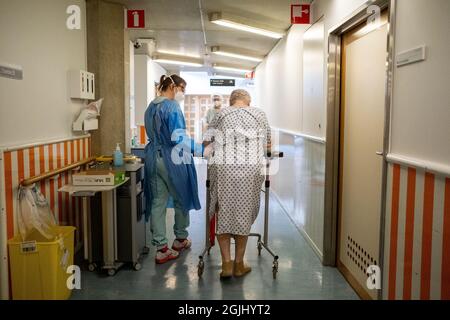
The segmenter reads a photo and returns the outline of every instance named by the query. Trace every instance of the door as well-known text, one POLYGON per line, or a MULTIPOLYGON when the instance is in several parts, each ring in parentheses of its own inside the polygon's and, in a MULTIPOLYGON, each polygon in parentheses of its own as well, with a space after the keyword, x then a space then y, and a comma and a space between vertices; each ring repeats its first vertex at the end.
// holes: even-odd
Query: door
POLYGON ((385 14, 376 29, 371 25, 364 24, 343 35, 342 40, 342 55, 340 133, 339 196, 338 268, 361 297, 368 299, 376 299, 378 294, 377 290, 369 290, 366 285, 367 279, 366 269, 371 265, 378 265, 380 239, 379 234, 380 224, 383 159, 382 154, 383 150, 386 70, 387 52, 387 15, 385 14))

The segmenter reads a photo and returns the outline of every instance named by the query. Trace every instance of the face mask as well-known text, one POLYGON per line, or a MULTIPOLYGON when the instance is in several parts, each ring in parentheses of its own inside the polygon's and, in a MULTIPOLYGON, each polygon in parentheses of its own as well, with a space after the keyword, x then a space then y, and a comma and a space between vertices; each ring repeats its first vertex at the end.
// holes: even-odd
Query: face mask
POLYGON ((181 91, 177 91, 175 95, 174 99, 179 102, 183 102, 185 100, 185 96, 183 92, 181 91))

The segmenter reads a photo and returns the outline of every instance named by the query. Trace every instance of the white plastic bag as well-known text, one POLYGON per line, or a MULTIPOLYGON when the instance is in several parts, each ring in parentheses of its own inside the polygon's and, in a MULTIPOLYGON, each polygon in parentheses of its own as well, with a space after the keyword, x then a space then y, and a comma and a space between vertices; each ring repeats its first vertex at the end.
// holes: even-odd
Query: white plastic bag
POLYGON ((52 213, 48 202, 36 186, 32 185, 33 186, 19 187, 18 208, 18 227, 23 241, 34 239, 27 239, 33 230, 37 230, 42 236, 50 240, 54 239, 58 236, 56 233, 56 221, 52 213))
POLYGON ((76 120, 73 125, 73 129, 77 131, 82 130, 83 126, 83 122, 86 120, 94 119, 100 116, 101 107, 103 102, 103 98, 102 98, 97 101, 93 102, 92 102, 81 109, 79 114, 76 120))

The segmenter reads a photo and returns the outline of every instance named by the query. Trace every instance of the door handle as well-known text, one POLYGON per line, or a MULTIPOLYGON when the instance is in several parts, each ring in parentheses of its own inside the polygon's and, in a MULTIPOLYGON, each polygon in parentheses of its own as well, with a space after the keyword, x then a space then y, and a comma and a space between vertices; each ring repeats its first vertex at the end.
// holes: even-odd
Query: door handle
POLYGON ((380 156, 383 156, 383 152, 381 151, 376 151, 376 154, 380 156))

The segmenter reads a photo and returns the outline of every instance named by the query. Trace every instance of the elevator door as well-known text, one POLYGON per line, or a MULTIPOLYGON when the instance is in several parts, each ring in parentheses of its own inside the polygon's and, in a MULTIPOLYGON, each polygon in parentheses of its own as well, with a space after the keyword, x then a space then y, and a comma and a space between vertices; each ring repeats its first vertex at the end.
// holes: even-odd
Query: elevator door
POLYGON ((387 22, 385 16, 381 24, 371 30, 369 26, 363 25, 345 34, 342 39, 341 111, 340 118, 340 197, 339 224, 338 267, 360 296, 367 299, 377 299, 377 290, 368 290, 366 283, 367 279, 366 268, 371 265, 378 265, 379 249, 380 240, 379 236, 381 205, 383 150, 386 66, 387 52, 387 22))

